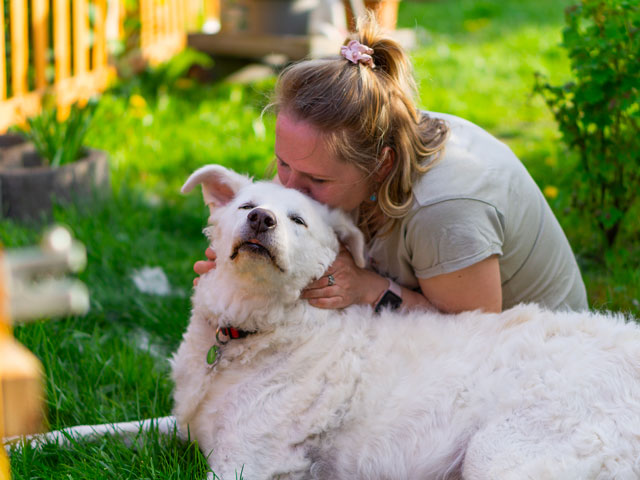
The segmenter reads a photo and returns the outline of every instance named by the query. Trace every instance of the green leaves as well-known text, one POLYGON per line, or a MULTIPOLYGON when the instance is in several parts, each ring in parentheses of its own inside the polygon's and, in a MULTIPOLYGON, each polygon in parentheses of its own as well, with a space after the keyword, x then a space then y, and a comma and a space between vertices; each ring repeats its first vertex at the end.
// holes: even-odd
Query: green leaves
POLYGON ((563 44, 571 60, 573 80, 561 87, 551 86, 543 76, 537 74, 534 91, 543 96, 556 119, 565 142, 580 158, 575 178, 585 184, 575 186, 577 200, 585 205, 590 212, 596 212, 594 217, 609 246, 613 244, 627 212, 637 200, 640 189, 640 84, 640 4, 626 0, 582 0, 579 5, 568 7, 565 11, 566 27, 563 32, 563 44))
POLYGON ((92 119, 98 104, 97 100, 90 100, 83 109, 77 104, 73 105, 68 116, 65 120, 60 120, 57 107, 49 109, 45 108, 40 115, 28 119, 28 128, 18 129, 24 136, 33 143, 39 156, 46 160, 51 167, 55 168, 64 164, 73 162, 84 155, 83 142, 91 124, 92 119))

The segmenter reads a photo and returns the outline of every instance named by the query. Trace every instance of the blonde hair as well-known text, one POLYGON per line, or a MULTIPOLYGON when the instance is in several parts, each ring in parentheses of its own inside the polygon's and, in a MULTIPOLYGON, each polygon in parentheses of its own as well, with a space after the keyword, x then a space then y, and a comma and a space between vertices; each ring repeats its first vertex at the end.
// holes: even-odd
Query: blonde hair
POLYGON ((277 112, 282 111, 317 128, 326 140, 329 151, 338 158, 363 170, 372 179, 386 158, 382 155, 384 147, 391 147, 396 159, 391 171, 380 185, 372 185, 377 188, 377 203, 367 208, 361 208, 359 224, 365 233, 378 207, 388 219, 400 219, 409 212, 413 199, 413 185, 418 178, 429 170, 443 149, 448 130, 443 120, 431 118, 418 110, 415 103, 417 91, 410 60, 400 44, 384 33, 378 25, 373 14, 369 14, 357 21, 357 29, 344 43, 355 40, 373 49, 374 69, 362 63, 353 63, 342 56, 303 61, 289 66, 280 74, 275 91, 275 97, 271 105, 277 112))

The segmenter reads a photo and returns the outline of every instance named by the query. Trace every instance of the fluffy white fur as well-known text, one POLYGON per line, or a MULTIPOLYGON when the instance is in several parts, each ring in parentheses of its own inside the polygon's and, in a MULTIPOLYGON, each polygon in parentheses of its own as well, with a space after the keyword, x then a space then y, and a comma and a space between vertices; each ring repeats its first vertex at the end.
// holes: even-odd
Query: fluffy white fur
POLYGON ((212 207, 208 235, 217 254, 217 268, 202 277, 194 293, 192 318, 174 359, 175 415, 180 431, 198 440, 214 472, 224 480, 234 479, 241 471, 244 479, 435 479, 439 478, 490 479, 640 479, 640 329, 622 317, 596 313, 553 313, 529 304, 499 314, 472 312, 452 316, 433 313, 384 312, 376 316, 369 307, 354 306, 338 311, 320 310, 299 299, 301 288, 322 275, 335 258, 339 238, 348 245, 358 263, 363 264, 363 240, 344 214, 329 210, 296 192, 266 182, 252 183, 246 178, 214 165, 197 170, 185 184, 184 192, 201 183, 206 202, 212 207), (220 360, 211 368, 205 360, 219 326, 231 326, 256 333, 220 346, 220 360), (247 216, 255 207, 271 211, 278 224, 253 239, 247 216), (262 244, 267 251, 251 246, 234 251, 245 240, 262 244))

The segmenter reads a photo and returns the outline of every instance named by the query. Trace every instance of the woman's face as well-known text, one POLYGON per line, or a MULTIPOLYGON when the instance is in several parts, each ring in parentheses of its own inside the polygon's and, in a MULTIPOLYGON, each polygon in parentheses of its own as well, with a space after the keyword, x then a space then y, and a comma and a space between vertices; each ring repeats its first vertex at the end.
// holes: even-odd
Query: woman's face
POLYGON ((319 131, 304 121, 296 120, 285 112, 281 112, 276 120, 275 151, 277 163, 278 178, 283 185, 297 190, 328 206, 340 208, 347 212, 353 211, 372 194, 371 189, 363 172, 353 165, 341 161, 329 152, 319 131))

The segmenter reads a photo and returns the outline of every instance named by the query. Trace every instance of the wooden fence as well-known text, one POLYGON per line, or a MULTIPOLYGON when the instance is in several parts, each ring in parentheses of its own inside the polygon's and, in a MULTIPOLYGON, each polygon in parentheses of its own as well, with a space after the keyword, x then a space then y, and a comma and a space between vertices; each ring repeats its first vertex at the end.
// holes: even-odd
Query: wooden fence
MULTIPOLYGON (((122 33, 123 7, 118 0, 18 0, 9 0, 9 19, 4 19, 4 8, 0 8, 0 134, 13 124, 24 122, 27 117, 37 114, 41 109, 44 96, 52 95, 62 115, 76 102, 85 100, 106 88, 115 70, 109 66, 107 47, 109 40, 118 40, 122 33)), ((139 0, 140 30, 140 50, 143 58, 152 63, 158 63, 171 57, 185 47, 187 28, 196 29, 199 18, 203 16, 203 0, 139 0)))
POLYGON ((217 0, 140 0, 140 18, 141 22, 140 43, 142 54, 145 60, 152 64, 156 64, 165 61, 186 47, 186 33, 198 30, 201 24, 218 2, 217 0))

